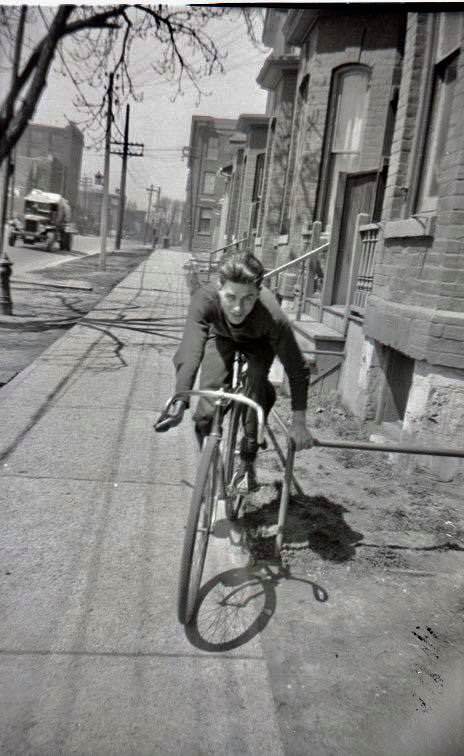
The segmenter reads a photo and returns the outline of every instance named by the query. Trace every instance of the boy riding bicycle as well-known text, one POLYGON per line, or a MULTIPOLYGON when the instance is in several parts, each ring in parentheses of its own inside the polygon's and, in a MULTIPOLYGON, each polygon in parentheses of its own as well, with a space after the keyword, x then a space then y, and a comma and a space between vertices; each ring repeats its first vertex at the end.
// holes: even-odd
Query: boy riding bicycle
MULTIPOLYGON (((308 371, 291 326, 273 294, 262 285, 264 270, 260 260, 249 254, 239 260, 230 259, 224 262, 219 268, 219 286, 211 284, 201 287, 192 296, 182 341, 173 359, 176 371, 176 393, 191 390, 201 364, 200 389, 218 389, 231 386, 234 357, 237 350, 243 354, 247 362, 247 395, 262 406, 267 418, 276 398, 275 390, 268 378, 274 357, 279 357, 289 379, 291 395, 292 420, 289 432, 295 443, 296 451, 312 446, 312 437, 306 425, 306 414, 308 371)), ((248 408, 244 418, 244 435, 241 441, 239 472, 236 481, 242 480, 248 491, 256 490, 257 485, 254 465, 258 449, 256 413, 248 408)), ((197 438, 200 444, 210 431, 215 404, 201 397, 193 416, 197 438)), ((155 425, 156 431, 163 432, 181 423, 188 401, 179 400, 171 408, 168 415, 163 413, 155 425)))

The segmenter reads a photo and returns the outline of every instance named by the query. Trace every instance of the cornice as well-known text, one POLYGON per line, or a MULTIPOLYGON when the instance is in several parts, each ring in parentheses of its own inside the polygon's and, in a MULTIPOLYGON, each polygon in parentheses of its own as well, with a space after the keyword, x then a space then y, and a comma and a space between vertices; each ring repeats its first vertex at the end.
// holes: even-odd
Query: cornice
POLYGON ((299 64, 299 57, 292 55, 283 55, 276 58, 272 53, 265 61, 257 77, 256 81, 263 89, 270 90, 274 90, 277 86, 284 72, 296 70, 299 64))
POLYGON ((282 31, 287 43, 293 46, 302 46, 305 40, 316 20, 319 14, 319 10, 299 9, 295 9, 288 12, 287 18, 283 26, 282 31))

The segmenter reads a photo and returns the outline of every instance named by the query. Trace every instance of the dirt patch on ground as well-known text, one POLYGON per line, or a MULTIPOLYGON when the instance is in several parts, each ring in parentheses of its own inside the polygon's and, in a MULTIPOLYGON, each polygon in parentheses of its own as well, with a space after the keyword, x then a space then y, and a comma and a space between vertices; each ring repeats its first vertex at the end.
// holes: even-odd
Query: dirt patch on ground
MULTIPOLYGON (((295 475, 303 491, 303 495, 292 495, 287 519, 282 560, 293 570, 318 570, 326 563, 345 563, 354 569, 423 569, 437 551, 464 551, 464 517, 462 509, 462 479, 445 484, 420 471, 400 469, 390 461, 387 453, 316 448, 298 453, 295 462, 295 475)), ((274 452, 261 453, 259 466, 264 485, 255 501, 255 508, 244 518, 249 548, 254 558, 261 559, 273 556, 275 526, 278 516, 281 485, 281 467, 274 452)), ((310 396, 308 408, 308 424, 321 439, 368 440, 375 427, 370 423, 363 423, 348 412, 333 393, 324 397, 310 396)), ((289 400, 280 396, 275 409, 286 422, 290 416, 289 400)), ((272 424, 278 439, 285 449, 285 438, 281 430, 272 424)))

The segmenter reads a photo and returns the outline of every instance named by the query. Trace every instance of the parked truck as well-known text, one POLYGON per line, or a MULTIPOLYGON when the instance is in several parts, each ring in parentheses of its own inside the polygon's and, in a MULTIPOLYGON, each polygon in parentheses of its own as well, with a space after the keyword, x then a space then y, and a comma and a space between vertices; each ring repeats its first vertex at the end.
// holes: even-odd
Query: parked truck
POLYGON ((62 251, 70 251, 72 247, 72 236, 76 230, 71 221, 71 209, 67 200, 58 194, 34 189, 24 199, 24 213, 23 218, 16 218, 9 223, 8 243, 13 247, 19 238, 26 244, 44 243, 50 252, 57 244, 62 251))

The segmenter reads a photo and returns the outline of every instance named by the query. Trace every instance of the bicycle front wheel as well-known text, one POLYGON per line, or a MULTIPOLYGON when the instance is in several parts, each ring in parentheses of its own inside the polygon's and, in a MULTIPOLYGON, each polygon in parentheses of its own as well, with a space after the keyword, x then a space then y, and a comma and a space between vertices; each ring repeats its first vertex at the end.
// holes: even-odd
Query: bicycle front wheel
POLYGON ((192 618, 196 607, 206 555, 214 508, 214 501, 217 483, 217 469, 218 443, 216 438, 209 437, 203 449, 191 501, 184 540, 180 570, 178 597, 178 618, 180 623, 188 624, 192 618))
POLYGON ((228 430, 227 442, 225 458, 225 485, 226 493, 225 510, 226 516, 229 520, 233 520, 237 519, 243 497, 241 494, 236 493, 232 490, 230 485, 237 467, 238 456, 237 441, 243 409, 241 405, 235 403, 231 411, 228 430))

